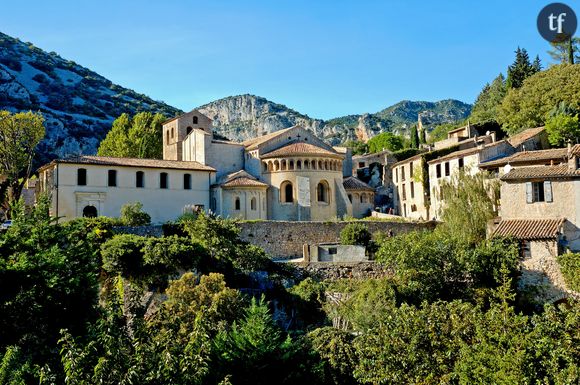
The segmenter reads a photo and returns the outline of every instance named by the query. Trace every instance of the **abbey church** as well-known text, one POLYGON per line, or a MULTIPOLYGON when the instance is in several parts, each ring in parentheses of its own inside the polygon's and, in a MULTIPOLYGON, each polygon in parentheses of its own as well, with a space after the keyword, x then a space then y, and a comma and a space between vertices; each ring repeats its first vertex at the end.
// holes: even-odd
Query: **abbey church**
POLYGON ((347 216, 362 217, 369 214, 374 202, 374 189, 352 175, 352 160, 350 150, 342 147, 332 147, 304 128, 295 126, 240 143, 216 139, 213 134, 211 120, 195 109, 163 123, 163 160, 82 156, 55 160, 39 169, 40 191, 48 192, 52 200, 52 214, 65 220, 83 216, 119 216, 121 207, 126 203, 139 202, 143 204, 143 210, 150 214, 155 224, 175 219, 186 211, 203 209, 225 217, 244 219, 323 221, 347 216))

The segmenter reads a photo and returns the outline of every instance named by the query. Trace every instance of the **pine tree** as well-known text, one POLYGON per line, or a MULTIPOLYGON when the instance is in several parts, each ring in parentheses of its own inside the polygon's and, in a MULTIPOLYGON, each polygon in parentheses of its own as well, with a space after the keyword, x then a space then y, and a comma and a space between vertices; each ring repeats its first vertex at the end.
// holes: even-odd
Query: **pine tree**
POLYGON ((537 55, 533 62, 532 67, 534 71, 534 73, 540 72, 542 70, 542 66, 541 61, 539 57, 539 55, 537 55))
POLYGON ((556 62, 561 63, 569 63, 573 64, 580 61, 580 37, 573 37, 575 38, 568 39, 562 42, 551 43, 553 49, 547 52, 556 62))
POLYGON ((478 96, 474 105, 470 116, 470 120, 476 123, 491 121, 497 121, 497 110, 503 99, 506 94, 506 82, 504 76, 500 73, 493 81, 491 84, 486 84, 478 96))
MULTIPOLYGON (((530 76, 539 71, 539 69, 533 65, 530 61, 529 56, 526 50, 518 48, 516 51, 516 57, 514 63, 508 67, 507 86, 509 88, 517 88, 521 87, 525 79, 530 76)), ((535 61, 534 63, 536 65, 541 66, 538 59, 537 65, 535 61)))

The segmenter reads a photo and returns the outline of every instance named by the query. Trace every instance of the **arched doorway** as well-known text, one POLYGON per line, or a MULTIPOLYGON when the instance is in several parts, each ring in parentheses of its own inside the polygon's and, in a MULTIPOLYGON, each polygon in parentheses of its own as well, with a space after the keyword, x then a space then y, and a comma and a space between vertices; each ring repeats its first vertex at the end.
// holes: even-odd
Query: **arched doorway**
POLYGON ((94 218, 98 216, 97 208, 96 207, 91 205, 88 205, 83 208, 83 217, 92 218, 94 218))

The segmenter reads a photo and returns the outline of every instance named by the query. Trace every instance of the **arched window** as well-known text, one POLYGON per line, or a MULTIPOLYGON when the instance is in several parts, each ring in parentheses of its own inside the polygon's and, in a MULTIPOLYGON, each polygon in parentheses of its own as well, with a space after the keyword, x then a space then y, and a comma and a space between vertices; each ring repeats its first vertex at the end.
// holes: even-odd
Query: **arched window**
POLYGON ((80 186, 86 186, 87 184, 87 170, 83 168, 79 168, 77 171, 77 184, 80 186))
POLYGON ((353 202, 353 198, 351 194, 348 194, 348 198, 351 203, 353 202))
POLYGON ((171 131, 171 137, 173 140, 174 136, 174 129, 172 126, 171 131))
POLYGON ((301 170, 302 169, 302 165, 301 160, 298 160, 296 163, 296 168, 297 170, 301 170))
POLYGON ((250 204, 252 212, 253 210, 254 212, 257 208, 256 202, 256 198, 252 196, 250 204))
POLYGON ((323 181, 319 182, 317 186, 317 201, 320 202, 329 203, 329 189, 328 184, 327 182, 323 180, 323 181))
POLYGON ((191 133, 192 129, 192 127, 188 126, 186 129, 186 135, 189 135, 191 133))
POLYGON ((329 169, 329 165, 328 161, 325 161, 324 164, 324 169, 327 170, 329 169))
POLYGON ((117 171, 115 170, 108 170, 108 186, 112 187, 116 187, 117 185, 117 171))
POLYGON ((166 142, 168 143, 170 139, 170 130, 168 129, 166 133, 166 142))
POLYGON ((314 170, 318 169, 317 168, 317 164, 316 160, 313 160, 311 163, 311 168, 314 170))
POLYGON ((274 171, 279 171, 280 169, 280 165, 278 160, 275 160, 274 163, 274 171))
POLYGON ((323 169, 323 163, 320 159, 318 162, 318 169, 321 170, 323 169))
POLYGON ((184 174, 183 177, 183 183, 184 187, 183 188, 187 190, 191 190, 192 186, 191 181, 191 174, 184 174))
POLYGON ((305 160, 304 163, 304 169, 308 169, 310 168, 310 164, 309 160, 305 160))
POLYGON ((282 160, 281 165, 281 170, 285 171, 287 168, 287 164, 286 160, 282 160))
POLYGON ((289 168, 287 169, 291 170, 294 170, 294 162, 295 161, 291 160, 289 162, 289 168))
POLYGON ((83 217, 94 218, 98 216, 98 213, 96 207, 91 205, 88 205, 84 207, 83 212, 83 217))
POLYGON ((280 189, 280 195, 281 193, 280 199, 282 203, 293 203, 294 199, 293 198, 293 186, 291 182, 289 181, 285 181, 281 184, 280 189))
POLYGON ((265 162, 263 162, 263 171, 266 172, 268 171, 268 164, 265 162))
POLYGON ((143 188, 144 186, 144 172, 142 171, 137 171, 136 174, 136 187, 139 188, 143 188))
POLYGON ((197 116, 193 116, 193 124, 198 124, 198 118, 197 116))
POLYGON ((270 162, 268 162, 268 171, 271 171, 269 172, 273 171, 273 164, 270 160, 270 162))
POLYGON ((367 203, 367 198, 366 194, 361 194, 360 199, 360 203, 367 203))
POLYGON ((241 210, 241 202, 239 197, 236 197, 235 200, 235 210, 237 211, 241 210))
POLYGON ((166 172, 162 172, 161 174, 160 172, 160 188, 163 189, 168 189, 168 175, 166 172))

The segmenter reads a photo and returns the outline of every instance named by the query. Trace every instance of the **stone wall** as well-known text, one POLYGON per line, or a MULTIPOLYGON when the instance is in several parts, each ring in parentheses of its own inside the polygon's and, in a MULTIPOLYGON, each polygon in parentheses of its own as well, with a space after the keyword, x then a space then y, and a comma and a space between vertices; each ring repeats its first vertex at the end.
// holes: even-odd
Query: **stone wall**
POLYGON ((314 262, 297 265, 309 275, 321 279, 341 279, 348 278, 359 279, 378 278, 392 275, 392 272, 382 265, 373 261, 368 261, 364 262, 314 262))
MULTIPOLYGON (((322 243, 336 243, 340 241, 340 232, 349 222, 304 222, 282 221, 258 221, 256 222, 243 222, 239 224, 241 231, 240 235, 241 239, 262 248, 273 258, 302 258, 304 244, 314 245, 322 243)), ((382 232, 395 235, 415 230, 435 228, 435 222, 422 222, 418 223, 408 222, 362 221, 355 222, 365 224, 371 233, 382 232)))

